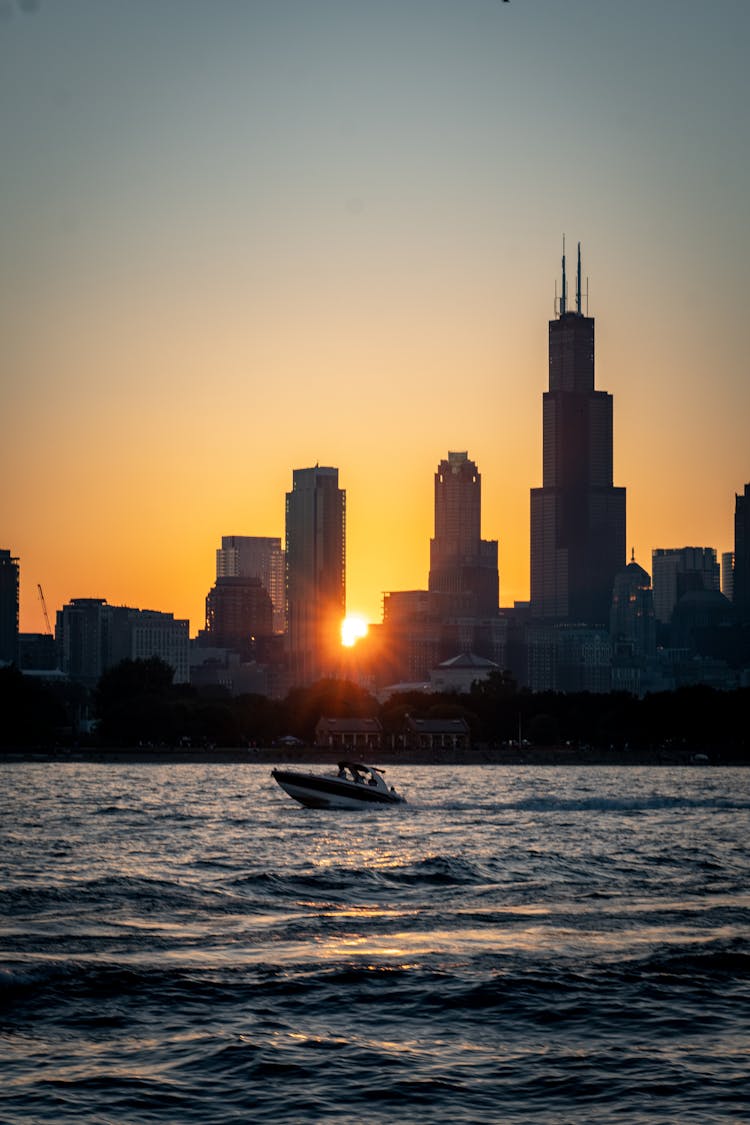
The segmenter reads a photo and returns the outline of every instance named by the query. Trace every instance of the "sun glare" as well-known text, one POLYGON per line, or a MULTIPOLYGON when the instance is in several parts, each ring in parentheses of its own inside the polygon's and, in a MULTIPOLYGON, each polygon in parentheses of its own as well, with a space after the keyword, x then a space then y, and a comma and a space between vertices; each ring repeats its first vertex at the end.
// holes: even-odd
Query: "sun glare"
POLYGON ((355 645, 357 641, 366 635, 368 631, 368 624, 363 616, 356 614, 348 614, 342 622, 341 629, 341 641, 343 646, 350 647, 355 645))

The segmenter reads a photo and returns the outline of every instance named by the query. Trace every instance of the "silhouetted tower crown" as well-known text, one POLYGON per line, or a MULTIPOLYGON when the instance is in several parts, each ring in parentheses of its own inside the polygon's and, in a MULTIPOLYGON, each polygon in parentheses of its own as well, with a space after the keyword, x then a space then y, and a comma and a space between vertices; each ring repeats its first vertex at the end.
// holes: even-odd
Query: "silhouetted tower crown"
POLYGON ((446 557, 467 556, 476 553, 481 536, 481 477, 474 462, 470 461, 466 452, 448 452, 448 459, 440 462, 435 477, 435 537, 433 541, 442 555, 446 557))
POLYGON ((567 308, 567 289, 565 252, 562 259, 562 294, 559 306, 559 318, 549 323, 549 392, 589 393, 594 391, 594 319, 583 315, 581 309, 581 259, 579 242, 578 253, 576 300, 576 312, 569 312, 567 308))
POLYGON ((558 317, 549 322, 549 390, 543 395, 543 487, 531 490, 531 614, 542 619, 600 625, 608 622, 614 579, 625 560, 625 489, 613 487, 613 408, 611 394, 594 389, 594 319, 581 312, 581 271, 579 243, 575 312, 568 311, 565 250, 562 259, 563 278, 558 317))

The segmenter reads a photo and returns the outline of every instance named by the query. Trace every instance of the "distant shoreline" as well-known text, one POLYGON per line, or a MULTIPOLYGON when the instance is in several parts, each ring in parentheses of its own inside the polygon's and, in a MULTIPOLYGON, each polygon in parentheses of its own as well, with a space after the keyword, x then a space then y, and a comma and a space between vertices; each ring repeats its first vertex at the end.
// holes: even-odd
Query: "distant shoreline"
POLYGON ((218 748, 214 749, 162 748, 102 748, 0 749, 0 762, 28 762, 119 764, 242 764, 314 766, 327 765, 346 758, 384 767, 427 765, 462 766, 466 765, 549 766, 583 765, 606 766, 750 766, 750 753, 720 747, 707 749, 665 747, 649 749, 581 748, 553 746, 549 747, 474 747, 464 752, 449 750, 403 750, 359 751, 308 747, 218 748))

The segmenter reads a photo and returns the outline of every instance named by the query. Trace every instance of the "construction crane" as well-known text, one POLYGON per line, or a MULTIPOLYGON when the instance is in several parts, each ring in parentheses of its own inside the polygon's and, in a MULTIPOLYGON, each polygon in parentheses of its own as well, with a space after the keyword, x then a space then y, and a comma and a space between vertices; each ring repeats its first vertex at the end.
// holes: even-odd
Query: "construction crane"
POLYGON ((53 635, 49 619, 45 600, 41 584, 37 584, 38 592, 43 612, 47 634, 52 637, 53 635))

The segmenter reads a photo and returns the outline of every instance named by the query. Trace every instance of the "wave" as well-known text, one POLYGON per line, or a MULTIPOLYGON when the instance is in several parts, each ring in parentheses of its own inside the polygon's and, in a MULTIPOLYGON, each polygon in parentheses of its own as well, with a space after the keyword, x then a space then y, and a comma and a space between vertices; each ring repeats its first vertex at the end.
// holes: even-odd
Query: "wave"
POLYGON ((214 906, 218 893, 206 887, 195 887, 170 880, 138 876, 115 875, 88 879, 60 879, 44 884, 18 884, 4 891, 2 897, 0 915, 16 918, 64 908, 69 911, 74 907, 109 913, 117 917, 136 908, 139 914, 151 914, 169 911, 194 909, 209 902, 214 906))
POLYGON ((465 954, 422 954, 407 965, 380 957, 316 961, 312 958, 280 963, 270 959, 247 964, 242 958, 213 965, 168 966, 160 959, 126 964, 102 960, 29 959, 7 960, 0 967, 0 996, 4 1004, 18 996, 62 997, 68 994, 93 997, 123 996, 134 1002, 145 994, 165 1002, 179 994, 186 1000, 236 1003, 292 995, 301 1000, 326 991, 355 1000, 366 995, 399 1003, 418 994, 437 1005, 462 1003, 484 1007, 507 1003, 513 990, 561 996, 582 991, 594 992, 631 982, 745 985, 750 981, 750 946, 740 939, 718 940, 699 945, 659 946, 638 957, 602 957, 586 962, 550 952, 543 957, 513 948, 472 957, 465 954))
POLYGON ((670 811, 689 810, 743 811, 750 810, 750 800, 739 798, 692 798, 684 796, 669 796, 663 795, 606 797, 600 796, 564 798, 552 795, 543 797, 535 796, 496 805, 497 811, 564 812, 602 812, 615 811, 630 812, 662 810, 670 811))
POLYGON ((339 865, 305 871, 296 871, 281 873, 266 871, 241 875, 231 880, 230 886, 235 889, 256 889, 285 896, 304 892, 326 894, 334 898, 342 896, 350 897, 352 890, 390 886, 466 886, 484 884, 492 878, 486 865, 469 861, 459 856, 432 855, 408 864, 383 867, 355 867, 339 865))

